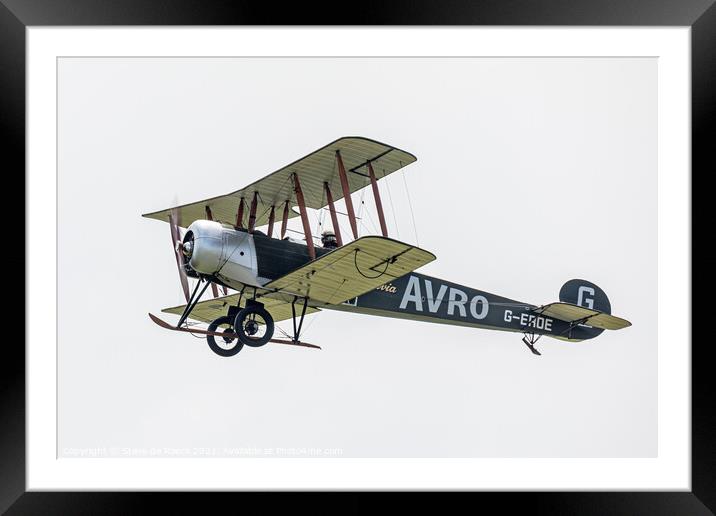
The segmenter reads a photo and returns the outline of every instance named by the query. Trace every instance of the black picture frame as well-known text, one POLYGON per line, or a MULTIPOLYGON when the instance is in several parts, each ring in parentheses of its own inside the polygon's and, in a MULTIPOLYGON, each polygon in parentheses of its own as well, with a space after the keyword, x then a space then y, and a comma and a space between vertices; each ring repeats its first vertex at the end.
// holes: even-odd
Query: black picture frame
MULTIPOLYGON (((716 75, 716 9, 713 0, 475 0, 364 2, 359 9, 343 9, 337 4, 296 2, 278 6, 269 2, 203 0, 0 0, 0 119, 7 197, 18 198, 7 179, 15 175, 25 177, 25 27, 43 25, 303 25, 459 25, 690 26, 692 35, 692 192, 694 179, 714 174, 716 167, 711 139, 716 112, 716 88, 709 83, 716 75)), ((293 511, 307 508, 314 512, 357 511, 383 503, 383 494, 350 494, 335 502, 318 493, 304 493, 290 496, 265 493, 184 494, 180 493, 77 493, 25 492, 25 349, 8 337, 0 363, 1 372, 0 479, 0 511, 9 514, 110 514, 138 512, 159 500, 164 512, 213 505, 216 496, 239 508, 248 502, 271 506, 286 501, 293 511)), ((716 508, 716 414, 713 401, 714 381, 711 375, 710 341, 694 338, 692 346, 692 492, 474 493, 457 495, 475 497, 480 504, 488 501, 500 504, 501 511, 515 509, 548 514, 711 514, 716 508)), ((424 510, 445 510, 445 501, 418 493, 414 498, 424 510)), ((693 226, 699 235, 709 219, 692 208, 693 226)), ((19 270, 20 257, 17 253, 5 263, 9 271, 19 270)), ((39 320, 25 313, 25 324, 39 320)))

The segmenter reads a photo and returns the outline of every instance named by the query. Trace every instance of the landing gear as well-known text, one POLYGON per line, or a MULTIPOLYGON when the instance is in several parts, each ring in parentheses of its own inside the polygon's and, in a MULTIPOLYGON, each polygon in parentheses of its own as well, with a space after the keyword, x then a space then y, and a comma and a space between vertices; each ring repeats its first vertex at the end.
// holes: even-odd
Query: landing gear
POLYGON ((308 299, 295 297, 291 304, 294 330, 292 340, 273 339, 274 329, 274 323, 273 318, 260 302, 248 298, 245 307, 235 306, 230 306, 227 316, 220 317, 211 323, 206 330, 202 330, 179 327, 174 327, 149 314, 153 321, 163 327, 174 330, 206 335, 210 349, 220 356, 229 357, 237 354, 244 345, 252 347, 260 347, 269 342, 319 349, 321 347, 300 341, 299 337, 307 309, 308 299), (299 315, 296 309, 296 304, 300 298, 302 302, 302 308, 299 315))
POLYGON ((246 307, 240 310, 236 315, 233 324, 233 328, 241 343, 251 347, 259 347, 264 345, 269 342, 273 335, 274 331, 274 323, 273 319, 267 310, 265 310, 261 304, 249 302, 246 307))
POLYGON ((211 350, 220 356, 225 357, 230 357, 235 355, 242 349, 244 342, 234 336, 231 317, 223 316, 215 320, 209 325, 207 330, 210 332, 224 333, 224 336, 207 335, 207 341, 211 350))
POLYGON ((307 308, 308 299, 303 297, 303 303, 301 313, 297 323, 296 304, 299 299, 295 296, 291 304, 292 309, 293 331, 293 335, 292 342, 295 344, 301 343, 299 339, 305 316, 307 308))
POLYGON ((533 345, 540 339, 541 335, 536 335, 533 333, 525 333, 522 340, 532 353, 541 357, 541 353, 533 345))

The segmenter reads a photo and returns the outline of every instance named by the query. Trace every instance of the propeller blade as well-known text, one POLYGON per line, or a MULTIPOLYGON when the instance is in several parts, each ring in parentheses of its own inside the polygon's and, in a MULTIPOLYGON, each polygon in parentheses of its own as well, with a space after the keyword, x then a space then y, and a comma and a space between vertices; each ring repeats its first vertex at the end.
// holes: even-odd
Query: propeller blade
POLYGON ((178 269, 182 288, 187 302, 189 302, 190 294, 187 275, 183 265, 183 258, 181 252, 181 234, 179 229, 180 219, 179 212, 175 209, 173 209, 169 217, 169 221, 173 248, 178 269))

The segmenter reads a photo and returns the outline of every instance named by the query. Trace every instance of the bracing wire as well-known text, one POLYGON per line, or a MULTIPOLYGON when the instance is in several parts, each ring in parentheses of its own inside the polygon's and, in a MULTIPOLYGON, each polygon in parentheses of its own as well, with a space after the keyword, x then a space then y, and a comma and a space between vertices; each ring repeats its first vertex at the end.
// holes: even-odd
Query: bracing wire
POLYGON ((370 211, 369 211, 366 206, 365 213, 365 214, 372 227, 372 229, 375 234, 379 234, 380 233, 371 215, 370 216, 370 211))
MULTIPOLYGON (((341 218, 342 214, 337 214, 337 220, 340 231, 342 236, 345 235, 347 239, 349 235, 352 235, 350 227, 346 228, 344 224, 341 223, 341 218)), ((334 231, 336 231, 335 229, 334 227, 334 231)))
MULTIPOLYGON (((405 173, 404 171, 402 174, 409 205, 413 226, 414 234, 415 232, 416 243, 419 247, 419 241, 415 219, 411 200, 405 173)), ((402 168, 402 161, 401 166, 402 168)))
POLYGON ((310 329, 313 325, 318 317, 322 312, 320 311, 312 314, 308 314, 308 313, 305 315, 313 315, 313 317, 309 320, 307 325, 302 329, 301 333, 304 337, 308 334, 310 329))
POLYGON ((385 173, 385 169, 383 169, 383 177, 388 193, 389 201, 391 206, 391 210, 398 240, 400 240, 399 230, 397 222, 396 214, 392 198, 391 191, 389 186, 388 179, 385 173))
POLYGON ((364 226, 363 219, 363 215, 364 201, 365 191, 364 188, 361 192, 359 207, 357 217, 359 221, 359 232, 358 236, 361 237, 361 233, 360 229, 366 229, 362 226, 364 226))
MULTIPOLYGON (((325 214, 323 209, 319 209, 317 216, 318 220, 317 233, 320 237, 324 224, 325 218, 325 214)), ((327 202, 325 188, 322 188, 321 206, 325 206, 327 202)))

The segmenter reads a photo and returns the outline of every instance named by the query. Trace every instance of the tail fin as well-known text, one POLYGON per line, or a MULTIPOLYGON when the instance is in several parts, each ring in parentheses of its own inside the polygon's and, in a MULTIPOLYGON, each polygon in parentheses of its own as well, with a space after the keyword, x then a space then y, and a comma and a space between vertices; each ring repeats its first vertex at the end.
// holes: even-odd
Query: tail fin
POLYGON ((585 280, 577 279, 573 279, 566 282, 561 288, 559 294, 560 301, 610 314, 611 314, 611 306, 608 298, 605 292, 595 284, 585 280))
MULTIPOLYGON (((559 295, 559 302, 543 305, 536 309, 535 313, 563 321, 569 324, 568 328, 560 334, 549 335, 555 338, 571 341, 580 341, 593 338, 601 334, 605 329, 616 330, 631 326, 630 321, 611 315, 611 305, 605 292, 596 285, 588 281, 579 279, 571 279, 561 287, 559 295)), ((523 341, 533 353, 539 354, 534 348, 535 338, 526 333, 523 341)))
POLYGON ((604 329, 615 330, 631 326, 630 321, 611 315, 611 306, 609 300, 604 291, 594 284, 588 281, 579 279, 574 279, 565 283, 562 287, 559 294, 560 302, 544 306, 541 313, 572 323, 578 323, 577 333, 570 330, 569 338, 577 338, 581 340, 592 338, 602 333, 604 329))
MULTIPOLYGON (((586 280, 578 279, 572 279, 563 284, 559 293, 559 298, 560 302, 568 303, 608 314, 611 314, 611 304, 605 292, 595 284, 586 280)), ((604 331, 603 329, 589 326, 581 326, 578 332, 582 339, 590 339, 599 335, 604 331)))

